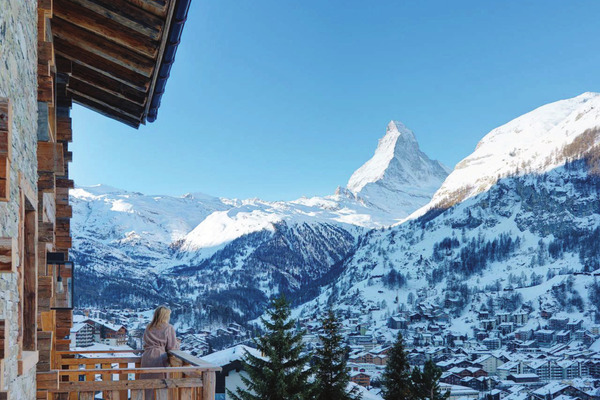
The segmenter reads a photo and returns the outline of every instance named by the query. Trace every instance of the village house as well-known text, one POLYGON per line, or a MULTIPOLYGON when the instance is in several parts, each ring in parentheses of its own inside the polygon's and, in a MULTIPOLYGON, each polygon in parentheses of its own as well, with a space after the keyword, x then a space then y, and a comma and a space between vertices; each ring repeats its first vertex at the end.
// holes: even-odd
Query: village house
MULTIPOLYGON (((535 332, 534 333, 534 337, 539 346, 544 347, 548 347, 552 345, 554 343, 555 339, 555 334, 554 330, 545 329, 543 330, 539 330, 535 332)), ((565 325, 566 327, 566 322, 565 325)))
POLYGON ((94 342, 93 328, 90 324, 84 323, 77 323, 71 328, 70 332, 71 346, 74 347, 86 347, 91 346, 94 342))
POLYGON ((365 372, 356 371, 352 371, 350 374, 350 381, 364 387, 369 387, 371 383, 371 375, 365 372))

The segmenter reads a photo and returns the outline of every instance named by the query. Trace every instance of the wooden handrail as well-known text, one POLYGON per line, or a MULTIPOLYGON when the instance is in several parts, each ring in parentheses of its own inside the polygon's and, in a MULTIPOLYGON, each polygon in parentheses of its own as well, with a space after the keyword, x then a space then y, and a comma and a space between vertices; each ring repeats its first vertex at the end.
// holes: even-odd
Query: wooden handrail
POLYGON ((138 357, 122 357, 100 358, 77 358, 61 359, 58 364, 63 365, 88 365, 114 363, 137 363, 141 361, 141 357, 137 356, 138 357))
POLYGON ((140 399, 144 397, 144 390, 152 390, 160 399, 167 395, 174 399, 214 400, 215 395, 216 373, 221 371, 221 367, 209 363, 182 351, 169 351, 170 367, 140 367, 142 350, 120 350, 68 350, 56 352, 57 358, 54 364, 59 368, 55 372, 58 379, 56 385, 47 385, 46 391, 57 393, 79 393, 79 398, 92 399, 98 391, 106 398, 117 398, 126 399, 129 393, 132 399, 140 399), (158 374, 161 379, 145 378, 146 374, 158 374))
POLYGON ((60 382, 59 389, 50 389, 49 392, 86 392, 109 391, 131 390, 140 389, 159 389, 182 388, 188 388, 203 387, 203 382, 202 378, 188 378, 170 379, 145 379, 117 381, 96 381, 82 382, 78 381, 66 382, 60 382))
POLYGON ((172 350, 168 352, 169 356, 178 360, 183 364, 201 367, 207 371, 211 371, 220 372, 222 368, 213 364, 207 362, 199 358, 182 351, 178 350, 172 350))
POLYGON ((58 370, 58 374, 61 376, 73 376, 105 374, 123 374, 138 373, 142 374, 163 373, 195 373, 207 371, 201 367, 187 366, 185 367, 154 367, 132 368, 122 368, 100 369, 83 369, 79 370, 67 369, 58 370))
POLYGON ((78 350, 58 351, 54 352, 59 355, 68 355, 89 354, 101 354, 124 353, 142 353, 143 349, 137 349, 126 350, 123 349, 119 350, 78 350))

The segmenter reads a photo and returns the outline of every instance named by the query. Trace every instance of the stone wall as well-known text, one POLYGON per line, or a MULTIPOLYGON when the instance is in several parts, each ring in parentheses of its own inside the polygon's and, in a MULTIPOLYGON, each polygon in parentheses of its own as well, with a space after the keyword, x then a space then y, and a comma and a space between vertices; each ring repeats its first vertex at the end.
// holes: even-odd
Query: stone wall
MULTIPOLYGON (((16 237, 18 229, 19 191, 19 175, 36 191, 37 189, 37 71, 37 0, 0 0, 0 96, 9 98, 13 107, 11 181, 10 186, 11 200, 7 202, 0 202, 0 236, 16 237)), ((10 399, 35 399, 35 368, 18 376, 16 344, 18 333, 18 307, 17 274, 11 274, 0 274, 0 319, 5 319, 7 324, 7 353, 5 361, 4 378, 5 386, 1 390, 8 390, 10 399)))

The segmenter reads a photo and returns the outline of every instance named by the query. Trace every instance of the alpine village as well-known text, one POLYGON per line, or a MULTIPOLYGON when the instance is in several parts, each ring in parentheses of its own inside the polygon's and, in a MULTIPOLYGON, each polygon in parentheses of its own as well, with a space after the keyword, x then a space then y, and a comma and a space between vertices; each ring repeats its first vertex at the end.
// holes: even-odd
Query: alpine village
POLYGON ((79 138, 70 118, 74 103, 134 129, 155 121, 180 42, 195 40, 183 34, 191 0, 1 0, 0 13, 0 399, 329 400, 466 400, 600 400, 600 94, 591 92, 546 104, 502 125, 481 138, 475 150, 452 169, 428 157, 421 149, 414 132, 400 121, 390 120, 372 156, 330 195, 289 201, 243 200, 189 193, 180 197, 147 195, 105 185, 79 186, 70 177, 71 143, 79 138), (143 365, 148 330, 162 305, 169 308, 178 346, 166 347, 163 366, 143 365))

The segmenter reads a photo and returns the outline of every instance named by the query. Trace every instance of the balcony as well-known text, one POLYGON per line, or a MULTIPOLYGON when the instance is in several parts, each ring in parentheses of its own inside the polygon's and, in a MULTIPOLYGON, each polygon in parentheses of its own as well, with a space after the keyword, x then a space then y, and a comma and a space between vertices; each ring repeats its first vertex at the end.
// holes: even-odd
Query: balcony
POLYGON ((182 351, 169 351, 169 368, 141 368, 141 351, 57 351, 55 362, 57 369, 44 374, 43 378, 38 375, 38 390, 44 390, 55 395, 49 397, 54 399, 83 400, 105 399, 116 400, 143 400, 147 391, 153 392, 156 400, 214 400, 216 373, 220 368, 182 351), (159 379, 141 378, 141 374, 158 373, 165 375, 159 379))

